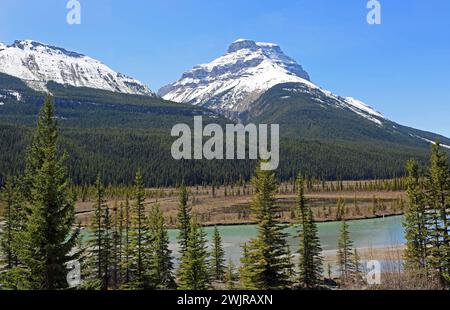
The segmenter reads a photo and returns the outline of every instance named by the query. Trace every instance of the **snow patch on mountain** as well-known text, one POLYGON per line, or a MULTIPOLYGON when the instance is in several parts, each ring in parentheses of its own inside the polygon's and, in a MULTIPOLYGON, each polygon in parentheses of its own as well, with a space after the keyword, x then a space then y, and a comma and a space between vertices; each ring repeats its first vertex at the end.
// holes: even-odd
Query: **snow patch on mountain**
POLYGON ((373 108, 361 101, 352 97, 345 97, 344 100, 351 106, 361 111, 363 111, 371 115, 382 118, 385 118, 381 113, 377 111, 373 108))
MULTIPOLYGON (((343 97, 336 95, 329 91, 321 88, 311 83, 305 85, 299 85, 295 87, 283 87, 282 90, 284 91, 297 93, 306 94, 311 97, 312 100, 316 102, 323 107, 326 105, 332 105, 336 107, 341 109, 345 109, 349 110, 366 119, 378 125, 379 126, 383 126, 383 121, 387 119, 380 113, 368 105, 361 101, 357 99, 350 97, 343 97)), ((280 99, 284 99, 281 96, 280 99)))
POLYGON ((368 105, 361 101, 352 97, 345 97, 341 99, 343 99, 347 105, 347 107, 357 114, 381 126, 384 124, 379 120, 381 119, 385 119, 385 117, 374 109, 368 105))
POLYGON ((153 95, 147 86, 137 80, 120 73, 116 72, 99 61, 79 53, 70 51, 57 47, 48 45, 30 40, 19 40, 8 46, 0 43, 0 72, 22 79, 29 87, 39 91, 47 91, 46 86, 47 82, 52 81, 61 84, 79 87, 86 87, 130 94, 153 95))
MULTIPOLYGON (((415 137, 427 142, 434 145, 436 144, 436 142, 425 138, 420 136, 415 135, 415 137)), ((441 144, 440 145, 440 146, 445 148, 450 149, 450 146, 449 145, 441 144)))
POLYGON ((302 84, 302 87, 292 87, 292 91, 301 92, 305 94, 310 94, 312 98, 320 104, 325 104, 324 99, 328 99, 340 108, 348 109, 380 126, 383 125, 384 116, 368 105, 352 97, 341 97, 321 88, 310 81, 310 76, 296 61, 284 54, 279 45, 272 43, 260 42, 244 39, 238 39, 230 45, 226 54, 208 63, 197 66, 182 75, 181 79, 160 89, 158 94, 167 100, 204 106, 222 112, 240 113, 246 111, 263 94, 274 86, 286 83, 302 84))
POLYGON ((13 90, 10 90, 8 91, 10 95, 14 97, 18 102, 22 101, 22 97, 21 93, 13 90))
POLYGON ((22 95, 20 92, 13 90, 1 90, 2 93, 0 93, 0 98, 6 99, 9 98, 14 98, 14 100, 18 102, 22 101, 22 95))
POLYGON ((183 74, 180 80, 160 89, 158 94, 167 100, 198 105, 204 105, 214 109, 241 112, 246 110, 251 103, 257 99, 266 91, 276 85, 281 83, 296 82, 314 86, 309 80, 309 75, 299 64, 284 54, 279 46, 275 44, 239 39, 231 44, 226 54, 207 64, 202 64, 183 74))

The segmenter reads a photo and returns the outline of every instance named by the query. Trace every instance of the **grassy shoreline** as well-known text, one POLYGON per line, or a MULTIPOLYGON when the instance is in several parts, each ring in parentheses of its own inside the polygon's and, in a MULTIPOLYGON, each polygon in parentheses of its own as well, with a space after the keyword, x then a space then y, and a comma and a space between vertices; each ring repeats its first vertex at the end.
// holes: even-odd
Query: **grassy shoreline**
MULTIPOLYGON (((402 215, 405 209, 406 192, 400 191, 367 191, 363 192, 344 191, 340 192, 310 192, 305 195, 313 211, 315 220, 319 223, 340 221, 341 217, 337 205, 337 201, 342 201, 345 206, 344 216, 348 220, 359 220, 379 218, 402 215)), ((250 203, 252 197, 251 193, 228 196, 217 190, 213 196, 210 191, 197 191, 191 187, 190 203, 192 207, 192 211, 204 227, 220 225, 228 226, 239 225, 254 225, 256 221, 252 214, 250 203)), ((144 203, 147 210, 153 205, 159 204, 164 215, 167 227, 172 228, 177 227, 177 215, 178 199, 176 190, 171 189, 161 197, 147 198, 144 203)), ((287 224, 299 223, 296 212, 296 193, 282 193, 277 196, 280 212, 280 222, 287 224)), ((83 226, 88 226, 92 215, 94 201, 77 201, 76 206, 77 221, 83 226)), ((124 203, 124 199, 110 199, 106 202, 112 210, 116 210, 124 203)))

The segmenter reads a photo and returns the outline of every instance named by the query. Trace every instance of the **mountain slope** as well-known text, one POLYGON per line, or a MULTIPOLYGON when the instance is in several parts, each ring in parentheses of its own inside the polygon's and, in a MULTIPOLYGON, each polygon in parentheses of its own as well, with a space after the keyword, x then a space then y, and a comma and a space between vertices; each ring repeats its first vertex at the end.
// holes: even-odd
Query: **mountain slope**
MULTIPOLYGON (((204 161, 200 164, 196 161, 175 161, 171 155, 171 146, 176 137, 171 137, 171 129, 175 124, 184 123, 193 127, 193 116, 202 115, 205 125, 212 122, 224 125, 228 120, 204 108, 167 101, 157 97, 125 94, 90 88, 76 87, 49 82, 47 86, 55 98, 55 114, 61 129, 61 145, 68 153, 68 164, 71 180, 77 184, 92 184, 100 171, 106 183, 123 184, 132 184, 135 172, 140 168, 143 172, 145 184, 149 186, 165 186, 179 184, 180 180, 192 183, 211 182, 217 178, 237 180, 245 171, 249 165, 249 161, 204 161)), ((14 175, 23 169, 25 150, 32 136, 32 130, 36 124, 38 113, 44 101, 44 94, 31 89, 20 79, 0 73, 0 186, 7 176, 14 175)))
MULTIPOLYGON (((173 125, 181 122, 192 125, 193 115, 203 115, 205 124, 212 122, 224 125, 230 121, 204 108, 166 101, 153 97, 116 93, 102 90, 49 83, 48 88, 55 95, 56 113, 62 132, 61 136, 64 149, 68 150, 70 173, 75 184, 92 184, 100 170, 104 172, 105 182, 119 184, 132 183, 135 170, 141 167, 147 186, 161 186, 176 185, 182 180, 190 184, 221 183, 236 182, 242 179, 248 180, 254 172, 256 161, 245 160, 177 161, 170 156, 172 144, 175 138, 170 133, 173 125)), ((394 143, 358 139, 358 141, 346 141, 314 137, 306 139, 286 132, 281 138, 279 178, 288 181, 300 171, 308 175, 329 179, 341 178, 346 179, 387 178, 404 174, 404 162, 410 158, 416 158, 423 162, 427 160, 428 146, 400 146, 394 143)), ((5 177, 23 169, 23 158, 26 145, 29 143, 31 127, 35 126, 37 114, 43 101, 43 94, 35 91, 18 78, 0 74, 0 109, 0 184, 5 177)), ((254 119, 266 120, 270 110, 262 109, 254 119)), ((286 114, 281 109, 279 114, 274 116, 287 123, 286 114)), ((274 89, 265 95, 277 95, 274 89)))
POLYGON ((159 90, 158 94, 169 100, 207 107, 227 116, 247 122, 280 123, 282 135, 313 139, 367 140, 372 139, 416 146, 427 146, 439 139, 445 146, 450 148, 450 140, 442 136, 413 129, 402 126, 386 118, 375 109, 355 98, 338 96, 314 84, 303 68, 292 59, 284 54, 278 45, 270 43, 261 43, 248 40, 239 40, 230 45, 227 53, 208 64, 198 66, 183 75, 180 80, 159 90))
MULTIPOLYGON (((163 130, 169 133, 173 125, 182 122, 192 122, 193 115, 201 115, 212 120, 224 122, 224 118, 204 108, 167 101, 155 96, 153 97, 120 93, 97 89, 64 85, 53 82, 48 82, 47 87, 54 97, 60 123, 63 127, 84 128, 130 128, 163 130)), ((39 110, 44 98, 44 94, 29 88, 21 79, 0 73, 0 122, 24 125, 34 125, 39 110)))
POLYGON ((231 44, 226 54, 210 63, 194 67, 191 71, 184 73, 180 80, 159 90, 158 95, 168 100, 205 106, 215 110, 233 112, 241 112, 246 110, 250 104, 271 87, 280 83, 289 82, 300 82, 309 84, 309 75, 295 61, 284 54, 278 45, 240 39, 231 44))
POLYGON ((357 99, 349 97, 345 98, 336 96, 330 92, 322 89, 310 81, 309 74, 293 59, 285 55, 278 45, 271 43, 264 43, 240 39, 230 45, 228 52, 210 63, 198 66, 183 74, 181 79, 174 83, 161 88, 157 93, 165 99, 195 105, 204 106, 230 116, 236 117, 252 108, 254 102, 258 100, 263 94, 276 85, 287 83, 297 83, 312 92, 320 93, 320 97, 330 98, 334 100, 336 104, 370 120, 380 125, 384 118, 382 114, 357 99))
POLYGON ((61 48, 43 44, 32 40, 19 40, 8 46, 0 43, 0 72, 12 76, 19 78, 25 82, 31 88, 38 91, 48 91, 47 83, 51 81, 61 84, 79 87, 85 87, 123 93, 147 95, 152 96, 152 92, 144 84, 137 80, 120 73, 114 71, 99 61, 87 56, 61 48))
MULTIPOLYGON (((280 75, 269 75, 259 72, 242 77, 251 85, 263 85, 262 92, 243 105, 239 100, 228 110, 217 109, 223 113, 231 111, 245 121, 280 124, 280 165, 277 173, 281 180, 292 180, 300 171, 306 175, 323 179, 353 179, 386 178, 403 175, 406 159, 415 158, 424 163, 428 158, 429 144, 438 139, 445 145, 450 145, 450 140, 444 137, 395 124, 367 105, 355 99, 333 95, 310 82, 307 73, 287 57, 283 57, 275 46, 268 44, 256 44, 239 41, 230 46, 230 55, 249 52, 263 58, 255 60, 256 66, 263 70, 269 61, 280 75), (261 46, 266 50, 262 57, 261 46), (265 89, 274 82, 278 84, 265 89)), ((141 167, 147 186, 160 186, 175 185, 182 181, 191 184, 231 183, 250 178, 257 162, 248 160, 191 160, 176 161, 171 156, 171 145, 175 139, 171 134, 171 129, 175 124, 184 123, 192 125, 193 115, 203 115, 205 124, 213 122, 223 125, 232 122, 214 111, 204 108, 213 106, 199 102, 198 106, 167 101, 155 96, 124 93, 77 85, 63 84, 50 80, 45 82, 45 88, 55 96, 56 115, 62 130, 62 144, 69 153, 71 179, 78 184, 93 183, 99 171, 104 172, 106 183, 132 183, 135 170, 141 167)), ((0 185, 5 177, 23 169, 22 157, 30 138, 31 127, 35 126, 37 115, 43 101, 43 92, 32 88, 29 81, 0 72, 0 160, 0 185)), ((233 77, 233 70, 240 72, 239 67, 223 65, 220 75, 233 77)), ((244 71, 251 72, 253 67, 251 60, 244 71)), ((242 86, 239 82, 229 93, 234 93, 242 86)), ((220 97, 212 97, 210 103, 220 103, 220 97)))
POLYGON ((253 121, 257 123, 275 123, 280 124, 280 131, 286 137, 294 137, 298 139, 337 140, 354 142, 363 141, 373 141, 377 143, 385 142, 414 147, 428 148, 430 143, 439 140, 445 147, 450 148, 450 139, 443 136, 403 126, 384 118, 382 115, 363 103, 352 98, 344 98, 325 93, 319 89, 312 89, 302 84, 296 83, 287 83, 274 86, 257 100, 247 112, 240 116, 247 121, 253 121))

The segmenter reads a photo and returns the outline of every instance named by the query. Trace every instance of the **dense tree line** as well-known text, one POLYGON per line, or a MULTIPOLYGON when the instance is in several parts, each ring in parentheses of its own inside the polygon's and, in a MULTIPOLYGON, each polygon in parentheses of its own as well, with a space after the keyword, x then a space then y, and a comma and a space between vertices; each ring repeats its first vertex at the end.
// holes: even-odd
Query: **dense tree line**
MULTIPOLYGON (((279 188, 275 172, 261 170, 258 164, 252 180, 253 195, 251 209, 257 220, 257 235, 243 246, 239 273, 231 262, 225 267, 225 255, 219 230, 215 228, 211 248, 199 220, 193 213, 189 192, 183 182, 180 186, 178 208, 178 241, 180 256, 179 265, 176 269, 169 246, 168 232, 160 206, 154 205, 148 210, 145 203, 144 176, 137 168, 132 190, 126 192, 127 197, 124 202, 111 208, 105 202, 104 173, 97 173, 94 194, 92 224, 87 242, 80 237, 80 229, 75 225, 74 208, 74 193, 71 189, 65 162, 67 155, 58 148, 58 128, 50 96, 40 112, 37 126, 27 150, 23 174, 7 181, 2 192, 6 205, 1 237, 2 269, 0 273, 0 289, 38 289, 43 290, 68 289, 68 264, 74 260, 80 261, 83 267, 82 282, 78 289, 166 289, 199 290, 221 287, 231 289, 239 288, 253 290, 267 289, 318 288, 324 284, 322 251, 312 211, 305 197, 305 179, 298 176, 296 183, 299 250, 299 263, 295 263, 287 241, 285 226, 280 223, 280 209, 275 198, 279 188)), ((405 253, 405 266, 421 277, 437 278, 444 287, 449 285, 450 263, 449 211, 450 207, 450 169, 446 155, 437 145, 433 146, 430 166, 425 178, 421 178, 417 162, 410 162, 407 167, 408 171, 407 185, 409 197, 408 213, 405 218, 407 249, 405 253)), ((349 226, 345 220, 346 212, 345 203, 338 201, 338 219, 342 221, 337 256, 340 281, 344 284, 356 279, 359 272, 359 258, 350 237, 349 226)), ((331 279, 331 269, 327 271, 331 279)))
MULTIPOLYGON (((51 98, 47 98, 39 117, 38 125, 27 153, 25 173, 19 180, 8 181, 4 191, 7 203, 4 230, 2 234, 2 251, 6 264, 0 278, 1 288, 24 289, 67 289, 67 264, 70 260, 77 259, 83 262, 83 283, 80 288, 93 289, 168 289, 177 287, 181 289, 209 289, 213 280, 227 283, 227 287, 233 287, 236 280, 234 267, 230 264, 226 273, 223 247, 219 231, 215 229, 212 253, 208 250, 206 236, 198 220, 193 216, 186 187, 182 184, 179 201, 179 225, 180 265, 175 274, 169 244, 167 231, 161 211, 156 204, 148 213, 145 208, 145 193, 141 172, 137 171, 131 198, 112 210, 105 204, 105 191, 101 174, 96 178, 94 209, 90 238, 86 245, 80 242, 79 231, 75 226, 73 198, 69 191, 69 183, 63 161, 65 157, 57 154, 58 131, 51 98)), ((252 207, 260 222, 258 237, 250 242, 248 256, 259 259, 245 266, 248 278, 240 280, 256 289, 268 288, 279 289, 290 287, 294 281, 292 257, 287 247, 286 236, 278 220, 275 194, 277 187, 275 176, 272 172, 258 170, 253 180, 255 191, 252 207)), ((302 231, 309 236, 306 221, 302 231)))
POLYGON ((438 144, 432 146, 431 160, 424 179, 420 178, 418 162, 414 161, 408 162, 408 191, 409 201, 404 224, 406 233, 407 247, 405 254, 405 267, 415 276, 427 279, 438 279, 442 286, 450 288, 450 168, 447 156, 438 144))
POLYGON ((321 284, 323 269, 323 263, 321 254, 322 250, 317 228, 311 208, 307 204, 306 199, 304 196, 304 180, 300 175, 297 181, 298 195, 298 210, 300 221, 300 241, 299 252, 300 256, 299 271, 299 282, 303 284, 306 288, 314 288, 321 284))
MULTIPOLYGON (((180 180, 185 180, 187 185, 220 184, 234 184, 242 179, 248 182, 251 178, 256 165, 256 161, 244 160, 235 161, 227 160, 208 161, 204 160, 180 161, 173 160, 170 155, 170 147, 174 140, 170 135, 170 130, 163 127, 146 130, 130 128, 91 128, 64 128, 61 133, 61 144, 70 155, 68 162, 70 176, 74 183, 81 186, 94 183, 99 170, 103 172, 104 183, 117 185, 124 184, 131 185, 134 177, 133 172, 141 167, 146 187, 169 186, 177 186, 180 180)), ((410 158, 418 158, 423 165, 427 156, 425 151, 413 150, 391 154, 380 147, 372 145, 366 146, 359 143, 334 145, 328 142, 308 141, 293 138, 281 140, 281 161, 277 177, 282 181, 294 181, 298 171, 303 171, 306 178, 320 180, 344 180, 387 179, 405 175, 404 163, 410 158)), ((6 176, 23 170, 23 163, 18 159, 23 157, 25 147, 29 142, 30 128, 4 124, 0 126, 0 146, 5 152, 0 153, 0 181, 3 183, 6 176)), ((391 149, 395 147, 385 146, 391 149)))
MULTIPOLYGON (((100 170, 105 184, 133 184, 134 172, 141 167, 145 186, 178 186, 181 179, 188 185, 216 184, 233 184, 242 179, 246 181, 250 180, 256 165, 255 161, 232 161, 228 160, 175 162, 170 156, 170 148, 174 138, 170 136, 171 127, 178 123, 192 124, 193 115, 204 115, 204 123, 216 122, 222 124, 230 121, 218 116, 210 117, 212 112, 196 107, 168 102, 155 98, 133 96, 80 88, 72 89, 50 84, 50 88, 56 96, 57 117, 62 129, 60 144, 70 155, 67 162, 71 180, 79 186, 93 184, 100 170)), ((352 180, 393 178, 405 175, 404 163, 410 158, 417 158, 421 164, 425 164, 428 153, 423 147, 407 146, 381 141, 317 139, 319 136, 301 139, 286 128, 280 142, 281 163, 277 176, 281 181, 294 182, 298 171, 302 171, 305 178, 320 180, 352 180)), ((18 159, 23 158, 29 139, 32 126, 42 102, 42 97, 30 90, 30 94, 24 93, 24 104, 6 102, 0 115, 0 147, 3 151, 0 155, 0 184, 3 185, 7 175, 15 175, 23 171, 24 163, 18 159)))
MULTIPOLYGON (((133 184, 134 172, 141 169, 145 186, 178 186, 181 179, 188 185, 199 184, 232 184, 241 180, 250 181, 256 164, 256 161, 186 161, 181 163, 170 158, 170 147, 174 139, 170 135, 171 126, 178 123, 192 124, 194 115, 203 115, 205 124, 213 122, 223 125, 231 121, 200 107, 166 101, 156 97, 123 94, 101 90, 70 86, 49 82, 47 87, 55 97, 56 116, 62 129, 60 144, 70 155, 67 164, 71 181, 80 186, 94 183, 100 170, 105 184, 133 184)), ((300 94, 280 105, 270 104, 271 110, 260 115, 252 122, 275 123, 281 124, 281 161, 277 176, 282 181, 295 181, 298 171, 302 171, 305 178, 323 180, 351 180, 391 178, 405 176, 404 163, 411 158, 416 158, 424 165, 428 154, 425 143, 409 136, 406 142, 399 133, 403 128, 380 135, 380 129, 374 123, 356 121, 353 113, 333 109, 326 112, 328 116, 324 118, 323 109, 308 98, 297 98, 300 94)), ((32 90, 20 79, 0 73, 0 88, 20 91, 22 100, 18 105, 17 99, 5 92, 0 117, 0 185, 4 184, 6 176, 20 174, 24 169, 24 163, 20 160, 25 154, 26 147, 30 142, 31 130, 43 101, 43 94, 32 90)), ((279 99, 280 92, 285 92, 280 84, 260 99, 267 103, 279 99)), ((431 134, 417 131, 417 135, 431 140, 431 134)), ((445 137, 444 143, 450 143, 445 137)))

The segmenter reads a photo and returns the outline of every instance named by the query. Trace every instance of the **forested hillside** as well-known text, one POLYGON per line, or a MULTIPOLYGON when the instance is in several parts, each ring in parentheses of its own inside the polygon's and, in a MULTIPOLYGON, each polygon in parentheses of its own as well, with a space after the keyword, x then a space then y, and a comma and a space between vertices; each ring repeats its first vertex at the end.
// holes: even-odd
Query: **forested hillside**
MULTIPOLYGON (((104 171, 104 182, 114 184, 132 184, 133 172, 139 167, 143 170, 145 186, 162 186, 175 185, 182 179, 188 184, 217 183, 232 183, 242 179, 249 180, 256 163, 248 160, 240 161, 221 160, 209 161, 174 161, 170 154, 171 143, 176 139, 170 136, 171 127, 178 123, 192 124, 194 115, 203 115, 204 123, 214 122, 222 125, 231 121, 203 108, 163 100, 159 98, 115 93, 106 91, 64 86, 50 82, 47 86, 55 97, 56 116, 62 131, 62 144, 69 153, 69 164, 71 177, 76 184, 93 183, 99 170, 104 171)), ((415 157, 421 164, 425 162, 429 152, 428 142, 418 143, 401 143, 393 137, 377 136, 375 125, 368 123, 356 123, 342 115, 318 114, 307 102, 301 105, 298 100, 277 105, 278 111, 273 111, 273 105, 251 118, 258 122, 280 123, 281 143, 278 177, 282 180, 292 180, 300 169, 310 177, 330 180, 346 179, 388 178, 404 175, 405 161, 415 157), (350 129, 355 133, 351 136, 344 136, 350 129)), ((44 99, 43 95, 30 89, 20 80, 4 75, 0 75, 1 100, 4 104, 0 106, 0 180, 23 169, 23 155, 30 138, 30 128, 35 126, 37 115, 44 99)), ((267 101, 272 91, 261 99, 267 101)))

